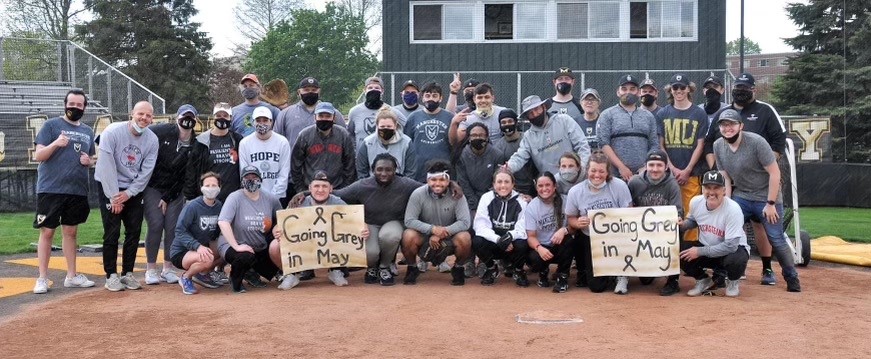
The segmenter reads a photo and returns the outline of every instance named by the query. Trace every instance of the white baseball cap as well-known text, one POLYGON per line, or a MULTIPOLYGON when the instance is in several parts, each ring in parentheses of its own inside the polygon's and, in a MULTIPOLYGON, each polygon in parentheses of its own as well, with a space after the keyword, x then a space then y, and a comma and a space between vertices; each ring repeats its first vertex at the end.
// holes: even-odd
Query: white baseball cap
POLYGON ((269 120, 273 120, 273 118, 272 113, 270 109, 264 106, 256 107, 252 114, 252 118, 256 120, 257 118, 264 117, 271 119, 269 120))

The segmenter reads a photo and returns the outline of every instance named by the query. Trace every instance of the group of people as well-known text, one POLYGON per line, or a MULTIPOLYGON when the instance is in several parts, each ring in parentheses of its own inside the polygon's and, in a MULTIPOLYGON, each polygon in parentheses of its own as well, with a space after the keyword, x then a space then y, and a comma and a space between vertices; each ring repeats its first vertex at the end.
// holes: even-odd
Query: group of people
MULTIPOLYGON (((801 291, 791 252, 783 234, 780 177, 777 161, 783 150, 786 133, 774 108, 755 99, 755 83, 751 74, 742 74, 735 82, 732 104, 722 103, 723 81, 712 75, 703 84, 704 104, 693 104, 696 85, 681 73, 660 89, 650 80, 626 74, 616 84, 618 103, 600 112, 601 98, 597 89, 583 89, 580 99, 573 96, 575 76, 569 68, 560 68, 553 75, 554 96, 544 99, 532 94, 522 101, 520 112, 496 105, 496 90, 489 84, 455 75, 446 95, 441 84, 404 82, 401 91, 402 104, 385 105, 383 80, 374 76, 365 80, 365 101, 351 109, 346 119, 331 103, 322 100, 318 79, 306 76, 297 85, 298 102, 290 105, 287 86, 281 79, 262 85, 255 74, 244 75, 238 87, 246 102, 233 107, 223 102, 213 106, 211 127, 195 134, 198 112, 191 104, 179 107, 174 122, 153 125, 153 107, 146 101, 135 103, 129 120, 111 124, 98 137, 82 120, 88 97, 77 89, 66 94, 64 115, 47 121, 36 137, 34 158, 39 161, 35 226, 40 229, 39 251, 40 273, 33 292, 48 291, 47 264, 55 229, 62 224, 67 287, 90 287, 96 284, 75 270, 76 227, 87 219, 88 168, 95 164, 103 225, 105 288, 111 292, 142 288, 133 271, 143 218, 147 223, 145 284, 178 283, 185 294, 229 284, 234 292, 246 292, 245 285, 264 288, 274 278, 284 291, 316 276, 313 271, 282 273, 279 243, 285 236, 276 219, 276 211, 289 207, 350 204, 364 205, 366 261, 365 284, 395 285, 399 250, 407 267, 402 283, 412 285, 430 266, 451 274, 451 285, 463 285, 467 279, 479 275, 483 285, 493 285, 502 272, 520 286, 530 286, 527 270, 538 274, 537 285, 559 293, 567 291, 573 261, 577 269, 576 285, 598 292, 628 293, 628 277, 595 277, 590 253, 589 210, 638 206, 676 206, 681 217, 681 269, 697 283, 686 293, 694 297, 723 286, 728 296, 736 296, 750 254, 742 224, 753 220, 763 262, 762 284, 776 284, 771 267, 771 251, 778 257, 789 292, 801 291), (121 273, 116 265, 122 223, 124 234, 121 273), (659 90, 667 94, 667 106, 657 106, 659 90), (156 264, 161 242, 164 247, 162 269, 156 264)), ((336 286, 348 285, 349 268, 330 268, 328 277, 336 286)), ((670 276, 660 291, 663 296, 679 293, 678 276, 670 276)))

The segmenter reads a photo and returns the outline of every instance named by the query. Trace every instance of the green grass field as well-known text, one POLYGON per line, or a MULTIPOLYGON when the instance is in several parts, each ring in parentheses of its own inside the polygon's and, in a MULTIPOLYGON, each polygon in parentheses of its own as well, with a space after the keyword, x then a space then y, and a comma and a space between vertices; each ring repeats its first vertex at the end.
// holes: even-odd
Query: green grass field
MULTIPOLYGON (((871 220, 871 209, 845 208, 808 208, 800 208, 800 212, 802 229, 810 233, 812 238, 828 235, 836 236, 848 241, 855 242, 871 243, 871 233, 867 228, 871 220)), ((31 252, 35 252, 35 248, 29 245, 38 241, 38 231, 32 228, 33 213, 10 213, 0 216, 0 254, 11 254, 31 252)), ((87 222, 79 226, 78 239, 79 245, 102 243, 102 226, 98 209, 93 209, 87 222)), ((55 245, 61 245, 59 229, 55 236, 55 245)), ((143 222, 142 238, 144 239, 146 226, 143 222)))

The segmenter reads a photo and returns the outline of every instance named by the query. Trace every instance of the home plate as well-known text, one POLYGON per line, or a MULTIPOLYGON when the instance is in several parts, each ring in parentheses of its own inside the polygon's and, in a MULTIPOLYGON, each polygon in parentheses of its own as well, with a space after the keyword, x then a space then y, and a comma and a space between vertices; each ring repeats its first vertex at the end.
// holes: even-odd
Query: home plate
POLYGON ((576 315, 569 314, 551 311, 538 310, 532 312, 517 314, 516 319, 517 323, 532 324, 568 324, 583 323, 583 319, 576 315))

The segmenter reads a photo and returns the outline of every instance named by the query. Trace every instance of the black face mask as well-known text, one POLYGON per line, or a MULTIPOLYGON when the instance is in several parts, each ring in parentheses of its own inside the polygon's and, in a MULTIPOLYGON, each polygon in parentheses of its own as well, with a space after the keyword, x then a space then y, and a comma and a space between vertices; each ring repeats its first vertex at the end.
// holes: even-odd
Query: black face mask
POLYGON ((720 103, 721 95, 717 90, 709 89, 705 94, 706 98, 706 102, 704 108, 707 114, 710 115, 714 114, 720 107, 720 103))
POLYGON ((538 127, 542 127, 544 124, 545 120, 545 116, 544 111, 543 113, 536 117, 528 117, 529 122, 534 126, 538 127))
POLYGON ((649 94, 646 94, 641 96, 641 102, 643 106, 649 107, 654 104, 656 99, 653 95, 649 94))
POLYGON ((378 134, 379 138, 385 141, 388 141, 393 138, 395 134, 395 130, 394 129, 390 129, 384 128, 386 129, 378 129, 378 134))
POLYGON ((516 124, 513 124, 509 125, 504 125, 500 126, 500 129, 504 136, 510 136, 514 134, 516 132, 517 126, 516 124))
POLYGON ((737 134, 729 138, 724 137, 724 138, 728 143, 733 144, 738 140, 740 134, 737 134))
POLYGON ((312 106, 314 105, 318 102, 319 98, 319 94, 317 93, 305 93, 300 95, 301 100, 304 104, 308 106, 312 106))
POLYGON ((485 148, 486 146, 486 139, 474 139, 470 140, 470 146, 474 149, 479 151, 485 148))
POLYGON ((183 129, 188 130, 193 129, 196 123, 196 119, 190 116, 186 116, 179 119, 178 120, 178 125, 183 129))
POLYGON ((744 89, 732 89, 732 95, 734 103, 740 106, 744 106, 748 104, 752 99, 753 95, 752 91, 744 89))
POLYGON ((439 103, 435 101, 426 101, 424 105, 425 105, 426 110, 429 112, 433 112, 437 109, 439 108, 439 103))
POLYGON ((329 130, 333 127, 333 121, 321 120, 317 120, 316 122, 316 126, 321 132, 325 132, 329 130))
POLYGON ((366 99, 364 105, 369 109, 373 110, 378 109, 383 105, 383 101, 381 99, 381 91, 373 90, 366 93, 366 99))
POLYGON ((68 119, 74 122, 78 121, 83 117, 84 111, 84 110, 78 108, 72 107, 68 107, 66 108, 65 109, 65 114, 68 119))
POLYGON ((468 107, 471 110, 469 111, 473 111, 477 108, 474 102, 474 92, 467 92, 465 93, 464 94, 465 98, 465 102, 468 107))
POLYGON ((219 119, 215 119, 215 128, 223 130, 229 128, 230 124, 231 124, 231 120, 229 119, 217 118, 219 119))
POLYGON ((556 84, 556 89, 558 93, 562 95, 566 95, 570 93, 572 88, 572 84, 568 83, 561 82, 556 84))

